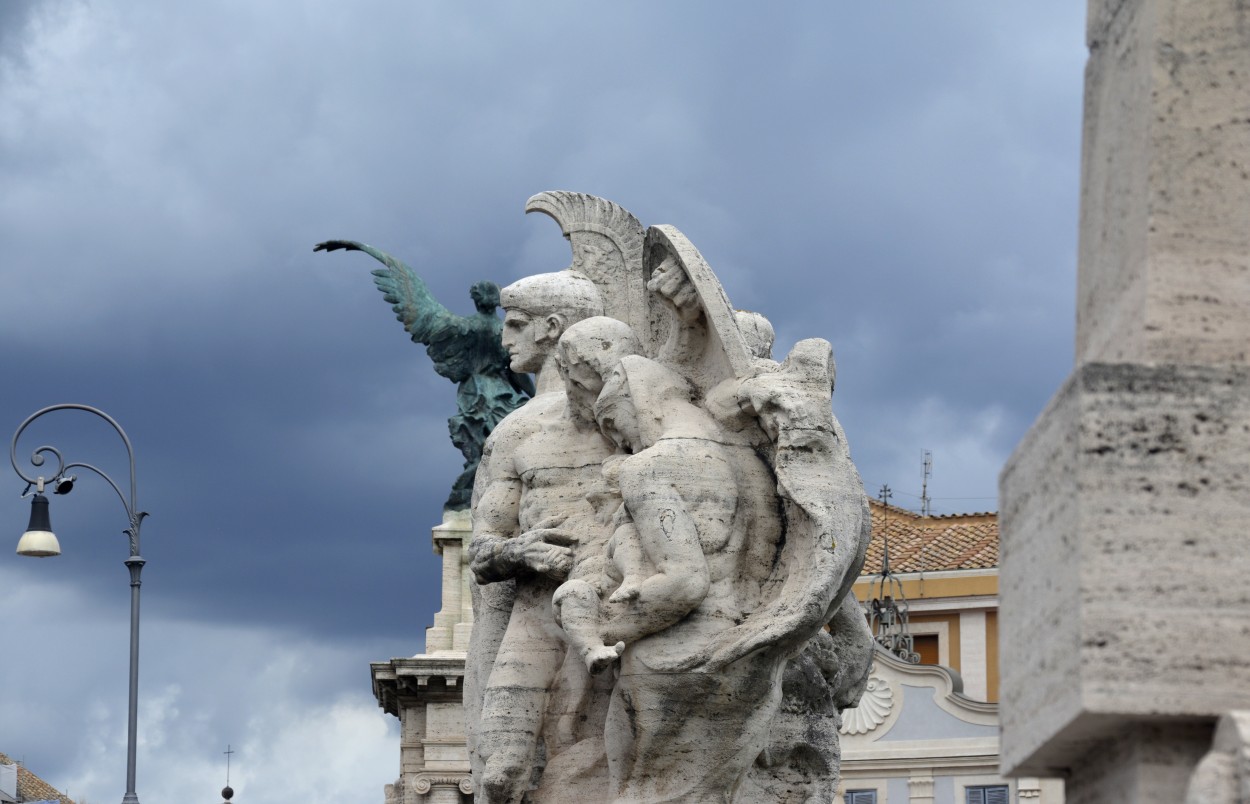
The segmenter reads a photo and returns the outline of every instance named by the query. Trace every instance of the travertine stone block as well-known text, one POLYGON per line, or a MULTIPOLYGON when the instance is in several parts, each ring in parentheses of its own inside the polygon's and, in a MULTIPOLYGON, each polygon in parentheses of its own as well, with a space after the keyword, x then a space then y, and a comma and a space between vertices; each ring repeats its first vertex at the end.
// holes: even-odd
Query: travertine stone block
POLYGON ((1244 590, 1250 559, 1245 543, 1250 527, 1250 369, 1089 363, 1077 369, 1018 448, 1001 477, 1003 535, 1001 580, 1011 597, 1001 609, 1003 767, 1014 774, 1051 776, 1079 761, 1094 742, 1136 729, 1135 721, 1214 717, 1250 703, 1250 597, 1244 590))
POLYGON ((1086 77, 1076 362, 1250 364, 1250 80, 1250 7, 1238 0, 1090 0, 1088 24, 1089 59, 1086 77))
POLYGON ((1009 773, 1068 776, 1068 802, 1172 802, 1182 800, 1190 773, 1208 746, 1215 717, 1250 700, 1250 596, 1243 591, 1250 561, 1244 548, 1250 518, 1250 148, 1250 7, 1244 0, 1089 0, 1075 371, 1017 450, 1002 475, 1001 668, 1002 764, 1009 773))

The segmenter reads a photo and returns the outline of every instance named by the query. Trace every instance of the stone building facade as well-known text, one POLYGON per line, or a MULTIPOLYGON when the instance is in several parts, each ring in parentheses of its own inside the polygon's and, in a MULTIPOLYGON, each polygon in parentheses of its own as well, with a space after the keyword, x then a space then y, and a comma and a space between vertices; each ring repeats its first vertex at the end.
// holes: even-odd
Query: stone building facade
POLYGON ((473 801, 462 699, 466 652, 473 621, 468 584, 471 577, 467 567, 466 549, 472 532, 468 511, 448 512, 432 532, 434 552, 442 557, 442 609, 434 616, 434 625, 426 630, 424 653, 371 664, 373 690, 380 706, 401 721, 400 773, 395 783, 386 786, 386 804, 462 804, 473 801))
POLYGON ((926 517, 872 500, 873 537, 861 577, 854 587, 859 602, 867 604, 872 593, 872 577, 881 572, 885 536, 888 532, 891 571, 900 581, 909 606, 910 626, 921 661, 917 666, 905 663, 879 649, 860 707, 843 712, 841 796, 847 804, 1063 804, 1063 782, 1038 778, 1010 779, 999 774, 998 666, 998 518, 993 512, 926 517))

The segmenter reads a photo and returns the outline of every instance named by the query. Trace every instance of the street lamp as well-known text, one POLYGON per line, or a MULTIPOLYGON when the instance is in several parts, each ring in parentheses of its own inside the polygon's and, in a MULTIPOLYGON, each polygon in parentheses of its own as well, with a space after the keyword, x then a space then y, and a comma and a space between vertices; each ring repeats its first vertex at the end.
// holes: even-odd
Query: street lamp
POLYGON ((19 555, 46 557, 60 555, 59 543, 50 526, 49 503, 43 493, 46 486, 51 485, 55 494, 67 494, 73 487, 75 476, 65 474, 67 470, 78 468, 88 470, 103 478, 116 492, 126 511, 130 526, 123 531, 129 536, 130 555, 125 562, 130 574, 131 598, 129 691, 127 761, 127 785, 122 804, 140 804, 135 789, 139 637, 140 573, 145 561, 139 554, 140 525, 147 513, 139 510, 136 501, 135 466, 132 445, 125 432, 114 419, 94 407, 78 404, 59 404, 44 408, 31 415, 16 430, 11 445, 11 462, 15 471, 27 484, 23 497, 27 496, 33 486, 31 519, 27 529, 19 541, 17 551, 19 555), (40 446, 32 454, 30 462, 35 467, 44 466, 46 454, 53 456, 57 463, 56 470, 49 478, 27 475, 17 463, 17 443, 22 433, 32 422, 46 414, 58 410, 82 410, 104 419, 122 438, 128 455, 130 472, 129 496, 105 473, 97 467, 81 462, 66 463, 60 451, 52 446, 40 446))

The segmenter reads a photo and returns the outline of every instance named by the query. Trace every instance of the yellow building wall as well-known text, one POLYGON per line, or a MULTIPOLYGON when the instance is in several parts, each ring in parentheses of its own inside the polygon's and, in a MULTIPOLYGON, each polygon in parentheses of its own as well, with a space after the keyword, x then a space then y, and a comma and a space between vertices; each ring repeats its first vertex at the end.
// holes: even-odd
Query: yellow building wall
MULTIPOLYGON (((932 599, 991 595, 998 595, 998 580, 997 573, 981 575, 948 577, 930 577, 926 578, 912 577, 901 580, 904 594, 908 600, 932 599)), ((853 590, 862 604, 870 598, 871 577, 861 577, 854 585, 853 590)))
MULTIPOLYGON (((921 578, 917 576, 901 579, 904 594, 908 601, 985 596, 996 596, 998 592, 998 573, 966 576, 921 578)), ((989 610, 986 614, 986 632, 985 636, 987 664, 986 671, 987 699, 992 702, 998 702, 999 687, 997 611, 989 610)), ((960 619, 957 611, 949 613, 912 614, 909 619, 914 624, 941 622, 947 624, 949 666, 961 672, 960 639, 960 619)), ((864 576, 855 583, 853 590, 860 602, 865 605, 871 596, 871 577, 864 576)))

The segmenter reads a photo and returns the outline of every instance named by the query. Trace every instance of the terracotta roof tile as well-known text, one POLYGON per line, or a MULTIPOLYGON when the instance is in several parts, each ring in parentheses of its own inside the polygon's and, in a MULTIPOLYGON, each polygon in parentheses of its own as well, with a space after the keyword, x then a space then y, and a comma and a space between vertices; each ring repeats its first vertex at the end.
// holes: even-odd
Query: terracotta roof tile
POLYGON ((926 516, 871 500, 872 536, 861 575, 874 575, 880 572, 884 547, 883 533, 889 536, 890 564, 892 572, 907 572, 993 568, 998 566, 999 528, 997 514, 991 512, 926 516))
MULTIPOLYGON (((62 804, 75 804, 72 800, 56 790, 42 779, 19 764, 17 778, 18 800, 31 801, 49 800, 58 801, 62 804)), ((15 764, 13 760, 0 752, 0 764, 15 764)))

